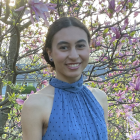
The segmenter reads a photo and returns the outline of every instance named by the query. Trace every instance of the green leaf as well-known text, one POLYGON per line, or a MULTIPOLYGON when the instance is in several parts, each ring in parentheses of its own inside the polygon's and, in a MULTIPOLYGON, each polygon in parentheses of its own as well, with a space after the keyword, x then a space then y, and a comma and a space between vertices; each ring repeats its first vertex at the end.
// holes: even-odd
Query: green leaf
POLYGON ((96 86, 97 85, 93 82, 92 81, 91 87, 95 88, 96 86))
POLYGON ((134 4, 129 2, 128 5, 129 5, 129 9, 131 9, 131 8, 133 5, 134 4))
POLYGON ((137 31, 134 31, 130 33, 130 36, 133 37, 136 32, 137 31))
POLYGON ((109 14, 110 13, 113 13, 113 10, 112 9, 108 9, 109 14))
POLYGON ((40 25, 37 23, 36 26, 37 27, 40 25))
POLYGON ((13 11, 13 15, 17 17, 18 17, 18 14, 14 12, 13 11))
POLYGON ((13 25, 15 25, 15 20, 13 20, 13 25))
POLYGON ((109 30, 109 28, 106 28, 103 33, 106 34, 109 30))
POLYGON ((122 40, 121 43, 125 43, 125 40, 122 40))
POLYGON ((53 23, 53 17, 52 17, 50 19, 53 23))
POLYGON ((13 82, 10 81, 8 81, 7 84, 9 85, 13 82))
POLYGON ((93 9, 91 8, 94 6, 90 5, 88 7, 89 9, 93 9))
POLYGON ((132 98, 130 95, 129 97, 130 101, 132 98))
POLYGON ((131 59, 132 62, 136 61, 136 59, 135 57, 132 61, 131 59))

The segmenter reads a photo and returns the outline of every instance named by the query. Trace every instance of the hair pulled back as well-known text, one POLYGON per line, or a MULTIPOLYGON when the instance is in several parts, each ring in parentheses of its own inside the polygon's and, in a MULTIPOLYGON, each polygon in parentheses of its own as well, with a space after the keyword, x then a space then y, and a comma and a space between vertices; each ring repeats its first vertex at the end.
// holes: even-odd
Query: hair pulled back
POLYGON ((45 46, 43 48, 43 52, 42 54, 47 63, 51 65, 51 67, 55 68, 54 62, 51 62, 49 59, 49 58, 48 54, 46 50, 47 48, 51 50, 52 50, 52 43, 54 35, 63 28, 66 28, 72 26, 78 27, 85 31, 87 35, 89 45, 90 43, 90 34, 87 28, 81 21, 76 18, 72 17, 63 17, 59 19, 54 22, 53 23, 49 28, 46 36, 45 46))

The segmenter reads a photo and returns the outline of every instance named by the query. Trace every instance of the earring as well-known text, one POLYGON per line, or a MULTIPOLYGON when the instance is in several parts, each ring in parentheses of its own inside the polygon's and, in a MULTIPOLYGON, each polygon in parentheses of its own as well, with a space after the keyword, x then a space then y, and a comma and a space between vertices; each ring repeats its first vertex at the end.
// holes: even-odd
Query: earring
POLYGON ((53 60, 51 57, 50 59, 51 63, 53 60))

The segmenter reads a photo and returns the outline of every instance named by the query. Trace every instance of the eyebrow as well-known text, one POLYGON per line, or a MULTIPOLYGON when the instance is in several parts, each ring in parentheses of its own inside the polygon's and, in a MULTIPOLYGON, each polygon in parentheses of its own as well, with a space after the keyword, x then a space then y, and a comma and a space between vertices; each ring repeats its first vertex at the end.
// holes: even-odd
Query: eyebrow
MULTIPOLYGON (((61 41, 56 45, 67 44, 71 44, 65 41, 61 41)), ((86 42, 86 40, 82 39, 78 40, 75 44, 83 42, 87 43, 86 42)))

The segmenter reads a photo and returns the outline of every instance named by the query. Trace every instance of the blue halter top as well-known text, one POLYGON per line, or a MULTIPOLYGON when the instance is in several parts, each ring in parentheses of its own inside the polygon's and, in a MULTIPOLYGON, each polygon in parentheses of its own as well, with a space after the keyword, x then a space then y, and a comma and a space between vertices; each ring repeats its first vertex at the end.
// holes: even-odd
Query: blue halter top
POLYGON ((71 84, 62 81, 56 78, 51 78, 49 82, 49 84, 55 87, 55 91, 53 105, 48 124, 48 126, 47 130, 45 134, 42 138, 42 140, 106 140, 108 139, 107 134, 107 129, 104 117, 104 113, 103 109, 92 93, 87 87, 83 85, 83 77, 81 74, 81 78, 77 81, 71 84))

